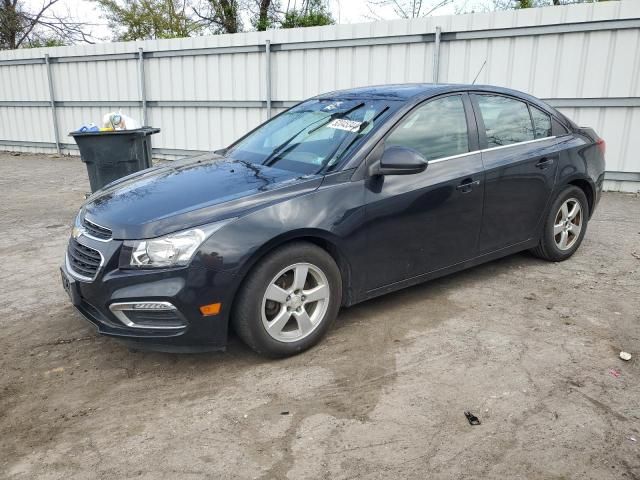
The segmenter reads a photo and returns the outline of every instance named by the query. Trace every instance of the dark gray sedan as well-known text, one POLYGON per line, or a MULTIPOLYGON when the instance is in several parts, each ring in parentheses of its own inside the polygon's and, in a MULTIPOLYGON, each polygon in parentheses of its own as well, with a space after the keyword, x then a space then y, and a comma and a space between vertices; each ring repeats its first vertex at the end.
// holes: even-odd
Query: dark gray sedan
POLYGON ((140 172, 107 186, 89 198, 77 216, 62 269, 62 280, 74 305, 102 333, 155 348, 176 350, 225 348, 230 325, 253 350, 272 356, 289 356, 313 346, 326 333, 340 308, 526 249, 549 261, 566 261, 579 247, 600 197, 604 175, 604 142, 591 128, 581 128, 542 101, 516 91, 491 86, 426 84, 373 87, 333 92, 304 101, 262 125, 224 150, 140 172))

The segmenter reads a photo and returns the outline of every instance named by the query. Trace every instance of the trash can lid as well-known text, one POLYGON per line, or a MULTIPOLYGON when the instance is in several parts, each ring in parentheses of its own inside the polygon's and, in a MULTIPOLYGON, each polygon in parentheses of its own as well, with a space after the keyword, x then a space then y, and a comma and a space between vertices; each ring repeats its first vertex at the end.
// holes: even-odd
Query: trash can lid
POLYGON ((91 136, 114 135, 150 135, 161 132, 160 128, 154 127, 144 126, 138 129, 124 130, 94 131, 80 131, 80 130, 69 132, 69 136, 75 137, 80 136, 91 136))

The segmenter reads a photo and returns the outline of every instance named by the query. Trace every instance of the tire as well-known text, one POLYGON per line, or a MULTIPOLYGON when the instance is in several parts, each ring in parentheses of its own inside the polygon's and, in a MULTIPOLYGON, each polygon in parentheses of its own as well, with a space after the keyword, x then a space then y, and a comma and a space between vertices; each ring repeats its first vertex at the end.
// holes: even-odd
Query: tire
POLYGON ((569 185, 561 191, 553 202, 546 217, 538 246, 531 250, 534 255, 545 260, 556 262, 564 261, 572 256, 579 247, 586 232, 589 216, 589 207, 586 195, 579 187, 569 185), (579 206, 578 211, 570 218, 575 205, 579 206), (578 225, 580 230, 575 230, 578 225))
POLYGON ((313 244, 297 242, 289 244, 266 255, 250 272, 239 290, 232 315, 232 326, 241 339, 252 349, 259 354, 271 357, 284 357, 297 354, 315 345, 326 333, 335 319, 341 304, 342 282, 340 271, 332 257, 324 250, 313 244))

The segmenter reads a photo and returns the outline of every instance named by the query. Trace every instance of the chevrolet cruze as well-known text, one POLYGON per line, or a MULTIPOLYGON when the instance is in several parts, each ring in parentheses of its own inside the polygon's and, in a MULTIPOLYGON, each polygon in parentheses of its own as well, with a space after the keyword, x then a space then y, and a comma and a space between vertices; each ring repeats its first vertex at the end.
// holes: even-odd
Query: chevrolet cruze
POLYGON ((147 169, 114 182, 88 198, 75 220, 62 268, 62 282, 74 306, 103 334, 165 350, 224 349, 230 327, 256 352, 274 357, 298 353, 317 343, 330 327, 340 308, 522 250, 554 262, 567 260, 578 249, 600 196, 604 175, 604 142, 591 128, 582 128, 540 100, 520 92, 491 86, 418 84, 360 88, 334 92, 309 99, 271 119, 223 150, 147 169))

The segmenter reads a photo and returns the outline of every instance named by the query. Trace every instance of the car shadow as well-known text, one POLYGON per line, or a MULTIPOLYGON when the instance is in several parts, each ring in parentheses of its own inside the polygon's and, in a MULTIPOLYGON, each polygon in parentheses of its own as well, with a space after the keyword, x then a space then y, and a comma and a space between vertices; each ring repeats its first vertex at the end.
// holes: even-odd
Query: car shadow
MULTIPOLYGON (((328 334, 312 351, 328 349, 332 342, 348 343, 352 337, 356 340, 363 337, 375 338, 378 332, 394 332, 387 336, 390 342, 396 342, 407 332, 413 329, 427 329, 445 319, 449 308, 455 308, 447 298, 453 292, 463 286, 468 286, 507 272, 514 269, 518 269, 549 263, 535 257, 528 252, 520 252, 410 287, 393 292, 341 309, 335 322, 328 334), (429 300, 429 314, 419 314, 411 321, 394 322, 394 314, 399 311, 410 312, 417 309, 421 310, 425 300, 429 300)), ((236 357, 256 355, 231 330, 226 354, 236 357)))
POLYGON ((431 280, 359 303, 351 307, 343 308, 340 313, 334 331, 347 326, 352 322, 364 316, 368 317, 378 315, 382 311, 391 313, 395 310, 422 301, 426 298, 432 298, 438 296, 444 298, 449 294, 462 286, 466 286, 506 272, 512 269, 548 263, 535 257, 527 252, 520 252, 431 280))
MULTIPOLYGON (((333 343, 343 344, 355 338, 366 336, 374 338, 378 331, 387 332, 393 326, 393 334, 388 336, 390 342, 400 339, 408 330, 428 328, 444 318, 432 314, 434 310, 447 311, 447 297, 458 288, 504 273, 512 269, 547 263, 526 252, 521 252, 473 267, 391 293, 386 294, 340 310, 338 317, 327 337, 316 346, 301 355, 309 359, 312 352, 314 357, 325 353, 332 348, 333 343), (430 315, 421 315, 410 322, 390 322, 397 311, 410 311, 429 299, 430 315)), ((168 353, 129 347, 113 340, 122 354, 136 358, 136 362, 139 366, 145 363, 161 363, 174 364, 184 362, 201 365, 213 363, 228 366, 232 364, 237 367, 274 362, 291 362, 291 359, 271 359, 258 355, 245 345, 231 328, 227 348, 223 351, 188 353, 168 353)))

